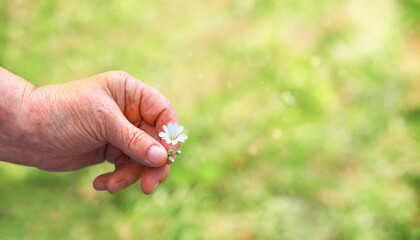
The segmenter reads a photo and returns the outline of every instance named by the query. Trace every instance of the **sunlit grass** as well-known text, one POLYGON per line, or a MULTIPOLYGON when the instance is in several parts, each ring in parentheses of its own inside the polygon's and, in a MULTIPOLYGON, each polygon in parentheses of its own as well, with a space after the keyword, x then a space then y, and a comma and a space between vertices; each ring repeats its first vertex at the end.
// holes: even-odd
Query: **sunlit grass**
POLYGON ((115 195, 94 191, 90 184, 95 176, 113 167, 105 164, 71 173, 47 173, 36 169, 0 164, 0 239, 330 239, 417 239, 420 235, 418 194, 420 170, 419 165, 420 147, 419 86, 415 80, 420 75, 418 17, 412 9, 420 4, 412 0, 400 1, 280 1, 271 0, 223 1, 9 1, 5 0, 0 13, 5 20, 1 25, 0 43, 1 65, 39 86, 75 80, 108 70, 124 70, 161 91, 171 100, 190 139, 182 146, 183 154, 171 168, 171 175, 151 197, 142 195, 138 184, 115 195))

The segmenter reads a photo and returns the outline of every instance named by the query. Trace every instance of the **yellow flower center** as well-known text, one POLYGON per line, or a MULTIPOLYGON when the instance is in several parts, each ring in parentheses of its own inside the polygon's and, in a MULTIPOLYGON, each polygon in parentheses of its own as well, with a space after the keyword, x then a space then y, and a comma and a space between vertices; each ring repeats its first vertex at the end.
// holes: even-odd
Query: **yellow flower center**
POLYGON ((170 139, 173 141, 176 140, 176 137, 172 136, 170 139))

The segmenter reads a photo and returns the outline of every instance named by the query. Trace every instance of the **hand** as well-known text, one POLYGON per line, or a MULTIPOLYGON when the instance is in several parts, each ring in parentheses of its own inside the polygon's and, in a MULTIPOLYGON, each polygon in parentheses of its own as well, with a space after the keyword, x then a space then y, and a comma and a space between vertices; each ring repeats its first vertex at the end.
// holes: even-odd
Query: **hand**
POLYGON ((107 190, 111 193, 115 193, 141 179, 141 188, 144 193, 149 194, 155 190, 159 183, 165 180, 169 173, 169 166, 167 162, 167 150, 170 146, 158 138, 158 133, 162 131, 165 124, 178 122, 174 109, 169 102, 161 93, 124 72, 114 71, 93 76, 86 79, 59 85, 53 85, 35 89, 26 89, 21 100, 22 105, 18 120, 24 134, 19 140, 18 146, 22 148, 16 163, 34 166, 47 171, 71 171, 102 162, 106 159, 110 162, 115 164, 115 171, 98 176, 93 183, 95 190, 107 190))

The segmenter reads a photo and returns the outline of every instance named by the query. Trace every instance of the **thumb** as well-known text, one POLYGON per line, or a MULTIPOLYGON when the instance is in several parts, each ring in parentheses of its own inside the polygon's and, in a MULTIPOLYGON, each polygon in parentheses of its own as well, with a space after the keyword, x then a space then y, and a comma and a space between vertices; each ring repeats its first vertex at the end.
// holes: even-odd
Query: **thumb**
POLYGON ((107 133, 107 141, 118 148, 135 161, 136 161, 145 166, 152 167, 157 167, 165 165, 168 157, 166 149, 156 140, 145 132, 131 124, 121 112, 115 118, 108 126, 107 133))

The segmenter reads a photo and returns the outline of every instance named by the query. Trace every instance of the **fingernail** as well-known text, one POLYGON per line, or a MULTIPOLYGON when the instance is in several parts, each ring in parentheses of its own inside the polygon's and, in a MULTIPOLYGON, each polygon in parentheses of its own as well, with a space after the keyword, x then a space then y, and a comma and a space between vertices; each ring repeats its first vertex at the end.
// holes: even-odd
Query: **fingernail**
POLYGON ((127 182, 125 180, 121 180, 123 181, 120 181, 116 183, 115 183, 114 187, 110 193, 112 193, 112 194, 117 192, 121 190, 127 186, 127 182))
POLYGON ((156 190, 160 183, 158 181, 154 186, 152 192, 154 192, 156 190))
POLYGON ((164 148, 160 147, 153 145, 155 146, 150 147, 148 151, 147 152, 147 156, 146 156, 149 161, 160 165, 165 163, 166 162, 167 152, 164 148))

